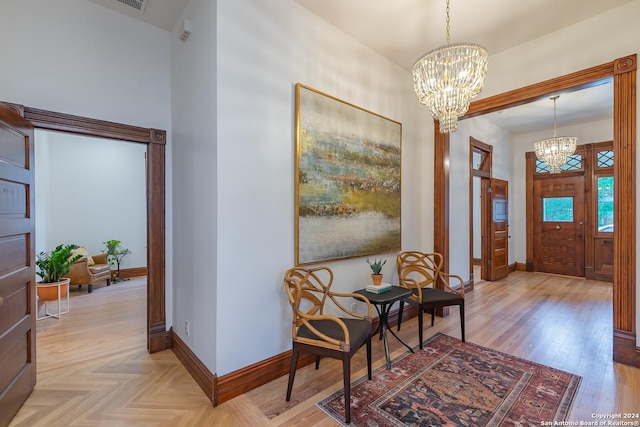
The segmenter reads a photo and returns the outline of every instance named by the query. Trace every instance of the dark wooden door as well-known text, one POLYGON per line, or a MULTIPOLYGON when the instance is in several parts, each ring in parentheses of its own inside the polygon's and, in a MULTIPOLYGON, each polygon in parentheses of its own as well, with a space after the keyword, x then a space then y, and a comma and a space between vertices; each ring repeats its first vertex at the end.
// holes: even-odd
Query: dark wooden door
POLYGON ((489 237, 488 242, 488 251, 489 259, 487 265, 488 274, 485 280, 498 280, 509 275, 508 255, 508 182, 503 180, 493 178, 485 181, 490 184, 490 188, 485 192, 486 196, 488 211, 486 216, 488 221, 489 237))
POLYGON ((33 126, 21 117, 13 110, 0 104, 0 426, 7 426, 35 386, 36 376, 35 340, 36 322, 35 280, 34 257, 34 178, 33 147, 34 137, 33 126))
POLYGON ((585 273, 584 204, 584 176, 566 176, 534 180, 534 265, 535 271, 583 277, 585 273))

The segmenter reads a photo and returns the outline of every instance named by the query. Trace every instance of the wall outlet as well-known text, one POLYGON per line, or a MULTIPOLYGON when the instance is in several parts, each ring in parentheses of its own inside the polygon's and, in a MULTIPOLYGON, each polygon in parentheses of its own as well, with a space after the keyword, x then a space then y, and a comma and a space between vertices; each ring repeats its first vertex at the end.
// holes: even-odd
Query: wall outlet
POLYGON ((185 321, 185 332, 186 336, 190 336, 190 323, 187 319, 187 321, 185 321))

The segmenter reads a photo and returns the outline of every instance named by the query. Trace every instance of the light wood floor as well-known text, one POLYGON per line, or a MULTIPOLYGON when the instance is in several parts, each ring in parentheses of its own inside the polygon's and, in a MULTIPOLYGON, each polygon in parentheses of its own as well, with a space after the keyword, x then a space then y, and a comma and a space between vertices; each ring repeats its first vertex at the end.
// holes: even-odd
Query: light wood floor
MULTIPOLYGON (((214 408, 170 350, 151 355, 146 350, 145 321, 145 279, 135 279, 105 287, 97 287, 92 294, 72 289, 71 312, 60 319, 40 320, 37 326, 37 386, 14 420, 11 426, 260 426, 333 426, 337 424, 315 406, 316 402, 342 387, 340 365, 332 360, 323 360, 317 372, 310 366, 297 370, 291 402, 285 402, 286 376, 214 408)), ((466 300, 467 341, 485 346, 580 375, 583 380, 569 419, 576 421, 592 421, 592 414, 640 412, 640 370, 612 362, 612 288, 608 283, 543 274, 514 272, 504 281, 478 283, 466 300)), ((459 338, 459 325, 457 309, 446 319, 437 318, 435 328, 429 328, 428 315, 425 323, 425 338, 439 331, 459 338)), ((417 345, 417 320, 412 319, 403 325, 400 335, 411 345, 417 345)), ((366 374, 363 348, 353 359, 353 380, 366 374)), ((374 369, 385 362, 381 342, 375 340, 373 347, 374 369)), ((406 350, 390 336, 392 358, 406 350)))

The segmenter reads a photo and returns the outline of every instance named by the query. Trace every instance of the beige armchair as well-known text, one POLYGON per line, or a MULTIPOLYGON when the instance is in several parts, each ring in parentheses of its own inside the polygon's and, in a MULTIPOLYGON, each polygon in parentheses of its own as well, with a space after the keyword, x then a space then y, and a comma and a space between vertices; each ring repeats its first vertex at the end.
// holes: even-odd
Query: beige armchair
POLYGON ((107 254, 92 255, 91 257, 94 263, 91 265, 90 259, 85 256, 70 266, 69 273, 64 276, 70 279, 70 285, 77 285, 81 287, 84 284, 88 285, 88 293, 91 293, 93 289, 93 285, 102 280, 106 279, 107 287, 110 283, 111 271, 107 259, 107 254))

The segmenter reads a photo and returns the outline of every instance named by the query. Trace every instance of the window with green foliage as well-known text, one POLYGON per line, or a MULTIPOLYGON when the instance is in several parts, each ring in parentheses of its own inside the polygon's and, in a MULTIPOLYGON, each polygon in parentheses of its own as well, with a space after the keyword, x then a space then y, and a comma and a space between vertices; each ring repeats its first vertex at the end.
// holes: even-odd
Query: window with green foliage
POLYGON ((613 218, 614 210, 614 179, 611 175, 607 177, 597 177, 597 198, 598 220, 598 232, 613 232, 614 228, 613 218))
POLYGON ((550 198, 543 198, 543 222, 573 222, 573 197, 554 197, 550 198))

